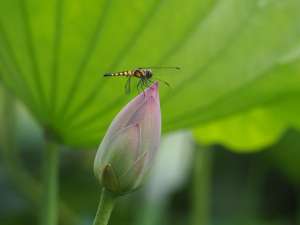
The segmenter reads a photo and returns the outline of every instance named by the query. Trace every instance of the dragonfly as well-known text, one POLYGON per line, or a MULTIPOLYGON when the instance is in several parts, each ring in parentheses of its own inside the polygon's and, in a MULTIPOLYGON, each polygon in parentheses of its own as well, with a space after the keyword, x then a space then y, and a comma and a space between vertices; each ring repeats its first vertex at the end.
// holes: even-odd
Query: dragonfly
MULTIPOLYGON (((135 78, 139 79, 139 80, 137 84, 137 88, 138 92, 139 92, 145 88, 148 87, 154 82, 153 77, 153 71, 157 69, 169 69, 180 70, 180 67, 140 67, 140 68, 129 70, 122 71, 118 72, 109 72, 104 74, 105 77, 128 77, 128 78, 125 85, 125 92, 129 94, 131 87, 131 79, 135 78)), ((171 85, 167 82, 163 80, 156 78, 154 79, 162 82, 166 85, 169 86, 171 85)))

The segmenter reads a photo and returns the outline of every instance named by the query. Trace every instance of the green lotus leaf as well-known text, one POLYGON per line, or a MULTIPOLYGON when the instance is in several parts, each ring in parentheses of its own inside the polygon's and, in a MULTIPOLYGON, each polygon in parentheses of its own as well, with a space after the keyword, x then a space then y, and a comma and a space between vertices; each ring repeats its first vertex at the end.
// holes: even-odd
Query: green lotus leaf
POLYGON ((286 131, 290 128, 298 130, 300 129, 300 122, 299 118, 300 112, 300 107, 298 103, 300 97, 294 96, 289 98, 276 101, 275 105, 270 105, 263 108, 256 108, 246 112, 236 115, 232 115, 227 118, 223 118, 195 129, 194 134, 197 140, 202 144, 210 145, 215 144, 221 144, 226 146, 230 149, 237 152, 250 152, 264 150, 269 146, 277 142, 286 131))
POLYGON ((79 147, 96 145, 114 116, 135 93, 124 95, 124 78, 103 78, 105 72, 152 66, 181 66, 181 71, 156 70, 154 76, 171 82, 172 88, 161 85, 160 89, 164 132, 184 128, 191 128, 252 109, 276 101, 284 96, 298 93, 300 89, 300 19, 299 15, 300 5, 299 0, 253 0, 249 1, 231 0, 189 0, 184 2, 177 0, 151 0, 147 1, 99 0, 12 0, 0 2, 0 71, 2 81, 26 106, 42 127, 58 141, 67 145, 79 147))

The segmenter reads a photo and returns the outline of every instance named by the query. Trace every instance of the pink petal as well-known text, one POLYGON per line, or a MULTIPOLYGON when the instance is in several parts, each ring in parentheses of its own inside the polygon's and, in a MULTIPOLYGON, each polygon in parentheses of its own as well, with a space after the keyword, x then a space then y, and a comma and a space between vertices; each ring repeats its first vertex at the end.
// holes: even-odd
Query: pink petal
POLYGON ((115 134, 111 140, 104 145, 101 143, 100 147, 97 152, 94 165, 94 169, 96 174, 104 169, 105 165, 110 164, 118 174, 123 173, 128 170, 131 166, 136 161, 140 147, 141 135, 140 126, 137 124, 135 124, 122 129, 115 134))

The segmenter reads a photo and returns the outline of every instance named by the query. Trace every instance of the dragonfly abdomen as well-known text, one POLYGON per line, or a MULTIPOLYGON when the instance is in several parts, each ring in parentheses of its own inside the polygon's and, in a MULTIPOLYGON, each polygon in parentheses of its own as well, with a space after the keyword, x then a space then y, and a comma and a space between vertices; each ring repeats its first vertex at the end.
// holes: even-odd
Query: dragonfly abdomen
POLYGON ((103 75, 105 76, 123 76, 127 77, 128 76, 132 76, 133 74, 133 72, 129 70, 130 71, 126 71, 111 73, 107 73, 103 75))

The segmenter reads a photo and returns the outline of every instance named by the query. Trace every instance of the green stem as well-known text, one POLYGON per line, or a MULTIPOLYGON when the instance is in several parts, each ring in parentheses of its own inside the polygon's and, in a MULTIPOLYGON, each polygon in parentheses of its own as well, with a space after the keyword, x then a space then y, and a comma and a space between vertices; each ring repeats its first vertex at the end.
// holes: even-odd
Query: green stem
POLYGON ((94 220, 93 225, 107 225, 109 221, 111 213, 113 209, 115 203, 116 197, 109 192, 104 189, 103 188, 100 201, 98 207, 96 215, 94 220))
MULTIPOLYGON (((17 118, 16 113, 16 101, 14 97, 6 90, 0 86, 0 97, 2 97, 0 101, 0 122, 2 126, 0 126, 0 153, 2 161, 5 166, 6 171, 11 181, 19 192, 36 206, 40 204, 42 192, 42 186, 26 169, 23 165, 18 154, 17 142, 16 137, 16 131, 15 122, 17 118)), ((61 217, 61 223, 65 225, 74 225, 79 224, 79 219, 73 211, 62 202, 59 202, 59 209, 61 217)))
POLYGON ((208 225, 210 222, 210 211, 211 177, 211 149, 205 148, 199 145, 195 150, 194 176, 194 180, 193 203, 193 225, 208 225))
POLYGON ((58 184, 59 162, 59 148, 57 144, 49 140, 46 143, 46 156, 45 160, 44 179, 44 186, 45 184, 44 191, 45 189, 44 196, 44 208, 42 220, 42 225, 57 225, 58 223, 58 184))

